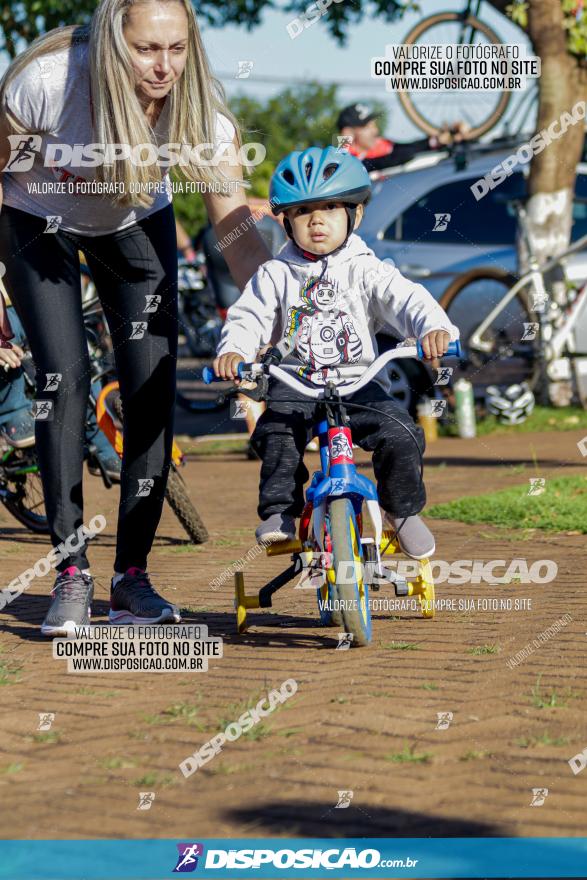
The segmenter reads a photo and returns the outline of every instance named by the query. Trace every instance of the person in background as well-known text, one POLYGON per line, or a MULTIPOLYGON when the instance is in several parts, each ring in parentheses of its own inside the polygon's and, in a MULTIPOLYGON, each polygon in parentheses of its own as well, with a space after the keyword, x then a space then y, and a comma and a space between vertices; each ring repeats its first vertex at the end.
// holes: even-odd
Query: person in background
MULTIPOLYGON (((35 444, 35 423, 32 411, 32 400, 26 395, 26 382, 22 365, 22 359, 25 353, 22 346, 26 345, 26 336, 19 318, 7 294, 3 289, 0 280, 0 314, 5 307, 4 315, 11 327, 12 348, 0 348, 0 435, 7 443, 15 448, 26 448, 35 444)), ((98 426, 94 408, 89 402, 85 425, 85 453, 88 458, 88 471, 95 476, 100 473, 100 465, 113 482, 120 482, 121 460, 104 434, 98 426)), ((101 390, 100 382, 92 384, 92 392, 96 398, 101 390)))
POLYGON ((191 239, 179 220, 178 220, 176 216, 175 221, 178 253, 188 262, 194 262, 196 259, 196 252, 193 246, 191 239))
POLYGON ((11 348, 0 347, 0 436, 14 448, 25 448, 35 444, 35 428, 30 401, 25 392, 26 385, 21 361, 24 354, 22 346, 25 336, 21 325, 0 280, 0 320, 5 328, 9 328, 10 337, 13 341, 11 348))
POLYGON ((339 114, 337 125, 340 135, 351 140, 344 146, 348 151, 362 161, 368 171, 373 171, 406 163, 419 153, 444 147, 455 141, 466 139, 468 128, 465 123, 457 122, 450 128, 446 125, 433 136, 405 143, 395 143, 382 137, 376 120, 381 114, 363 103, 355 103, 344 108, 339 114))

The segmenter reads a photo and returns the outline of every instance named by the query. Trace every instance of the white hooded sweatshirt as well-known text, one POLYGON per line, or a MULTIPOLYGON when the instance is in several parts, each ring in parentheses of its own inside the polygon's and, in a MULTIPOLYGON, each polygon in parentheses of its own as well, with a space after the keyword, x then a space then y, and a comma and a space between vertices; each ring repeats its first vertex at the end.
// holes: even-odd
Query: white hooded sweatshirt
MULTIPOLYGON (((241 296, 228 311, 217 354, 239 353, 246 362, 254 361, 259 347, 285 342, 290 353, 282 363, 298 364, 300 376, 315 384, 333 381, 338 384, 354 381, 378 355, 375 334, 386 329, 396 337, 420 339, 432 330, 447 330, 453 341, 459 338, 459 331, 425 287, 406 279, 391 262, 379 260, 358 235, 352 234, 345 244, 330 254, 313 261, 304 257, 291 240, 275 258, 263 264, 248 283, 241 296)), ((389 381, 384 370, 376 380, 388 392, 389 381)))

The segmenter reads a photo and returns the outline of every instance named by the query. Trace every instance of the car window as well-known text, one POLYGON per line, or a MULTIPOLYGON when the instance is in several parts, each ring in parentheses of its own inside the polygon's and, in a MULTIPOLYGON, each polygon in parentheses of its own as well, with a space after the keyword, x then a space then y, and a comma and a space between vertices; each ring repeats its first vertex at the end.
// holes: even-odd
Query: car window
POLYGON ((477 201, 470 188, 478 178, 463 179, 442 185, 422 196, 391 224, 385 232, 384 238, 388 240, 423 243, 473 245, 484 244, 510 244, 514 242, 516 222, 512 207, 501 200, 509 192, 519 192, 523 182, 519 179, 524 175, 514 174, 493 190, 489 191, 481 200, 477 201))
POLYGON ((587 175, 583 174, 577 175, 575 190, 575 197, 572 215, 573 219, 572 228, 572 241, 576 241, 587 234, 587 175))
MULTIPOLYGON (((384 235, 386 240, 420 243, 512 245, 515 241, 516 220, 514 206, 503 201, 504 195, 518 193, 525 188, 521 174, 514 174, 477 202, 469 189, 477 178, 456 181, 439 187, 422 196, 414 203, 387 228, 384 235)), ((587 234, 587 174, 578 174, 576 180, 573 209, 572 242, 587 234)))

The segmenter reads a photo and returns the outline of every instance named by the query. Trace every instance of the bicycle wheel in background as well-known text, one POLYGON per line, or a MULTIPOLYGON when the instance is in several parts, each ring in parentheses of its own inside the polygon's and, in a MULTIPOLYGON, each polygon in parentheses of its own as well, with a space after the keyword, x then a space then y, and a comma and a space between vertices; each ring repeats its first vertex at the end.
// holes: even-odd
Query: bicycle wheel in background
MULTIPOLYGON (((165 498, 190 539, 195 544, 205 543, 209 537, 207 530, 189 495, 185 482, 177 469, 174 461, 172 460, 165 492, 165 498)), ((117 396, 113 400, 113 409, 122 424, 124 420, 121 397, 117 396)))
POLYGON ((209 537, 207 530, 202 520, 189 496, 185 481, 172 461, 169 473, 165 496, 168 503, 179 521, 194 544, 201 544, 206 542, 209 537))
MULTIPOLYGON (((397 91, 398 97, 406 113, 413 123, 428 135, 433 135, 445 124, 462 120, 471 126, 470 138, 478 138, 493 128, 505 112, 511 97, 511 91, 497 92, 449 91, 444 92, 436 91, 417 92, 397 91)), ((502 40, 491 28, 474 16, 464 17, 458 13, 444 12, 425 19, 413 28, 402 42, 408 45, 466 45, 501 44, 502 40)))
POLYGON ((34 446, 23 449, 3 449, 0 455, 0 500, 12 515, 31 532, 41 534, 50 534, 45 509, 43 489, 34 446))
POLYGON ((351 647, 367 646, 371 640, 371 618, 368 597, 368 588, 363 579, 364 558, 357 521, 352 501, 348 498, 342 497, 331 500, 329 512, 333 567, 336 574, 336 592, 341 604, 341 612, 346 633, 352 635, 351 647))
POLYGON ((471 335, 517 281, 516 277, 503 270, 490 268, 481 268, 471 270, 456 278, 443 294, 439 301, 451 320, 461 330, 461 342, 465 351, 466 358, 455 371, 453 379, 461 377, 469 379, 475 387, 497 384, 510 384, 526 381, 531 388, 535 387, 541 374, 538 356, 538 337, 534 340, 523 341, 525 323, 537 323, 537 316, 530 306, 525 289, 520 290, 508 305, 499 313, 483 335, 482 341, 491 343, 490 351, 484 352, 475 351, 469 344, 471 335))

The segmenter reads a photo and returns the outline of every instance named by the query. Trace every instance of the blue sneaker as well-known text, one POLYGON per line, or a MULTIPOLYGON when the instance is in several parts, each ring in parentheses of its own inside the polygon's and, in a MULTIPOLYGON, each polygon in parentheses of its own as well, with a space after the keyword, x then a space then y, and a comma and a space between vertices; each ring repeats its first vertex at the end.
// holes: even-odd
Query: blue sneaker
POLYGON ((16 448, 23 448, 32 446, 35 442, 35 421, 29 407, 18 410, 12 414, 9 420, 4 423, 0 426, 0 433, 5 440, 12 446, 16 448))
POLYGON ((146 571, 137 567, 130 567, 111 590, 111 608, 109 614, 110 623, 114 625, 139 624, 151 624, 167 622, 181 623, 181 618, 179 609, 159 595, 150 583, 149 576, 146 571))
POLYGON ((98 459, 100 464, 104 469, 111 481, 119 483, 121 480, 121 459, 111 446, 108 452, 97 451, 88 457, 88 470, 90 474, 97 476, 101 476, 101 471, 98 465, 98 459))

